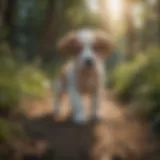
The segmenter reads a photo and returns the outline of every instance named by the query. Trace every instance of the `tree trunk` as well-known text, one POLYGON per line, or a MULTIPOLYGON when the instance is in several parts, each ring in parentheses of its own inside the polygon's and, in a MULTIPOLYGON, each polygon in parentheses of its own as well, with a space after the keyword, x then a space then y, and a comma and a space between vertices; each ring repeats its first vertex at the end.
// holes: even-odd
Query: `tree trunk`
MULTIPOLYGON (((52 56, 51 56, 53 53, 55 46, 56 39, 57 35, 56 29, 55 25, 56 27, 56 21, 58 18, 56 14, 56 7, 57 7, 56 5, 57 1, 52 0, 48 0, 48 7, 46 16, 46 20, 44 28, 44 32, 42 34, 39 44, 37 52, 39 52, 36 54, 40 55, 40 56, 44 62, 46 62, 52 59, 52 56)), ((59 1, 61 0, 57 0, 59 1)))
POLYGON ((11 48, 13 49, 14 47, 14 41, 12 37, 12 35, 14 31, 14 26, 16 15, 17 7, 16 9, 17 5, 17 0, 8 0, 7 11, 6 10, 5 21, 5 25, 6 23, 9 28, 9 35, 8 39, 10 47, 11 48))
POLYGON ((38 53, 36 54, 40 55, 40 56, 45 63, 47 63, 52 61, 52 63, 59 63, 59 60, 60 62, 62 58, 56 50, 56 44, 58 40, 68 29, 69 28, 66 17, 66 10, 70 4, 68 1, 60 0, 48 0, 48 6, 46 18, 46 24, 44 32, 42 35, 37 51, 38 53))
POLYGON ((147 11, 147 13, 145 17, 145 20, 143 29, 142 34, 143 32, 142 46, 144 51, 150 46, 155 45, 155 44, 159 45, 160 41, 160 15, 159 17, 160 13, 160 1, 158 0, 157 1, 155 4, 150 4, 149 2, 145 2, 143 3, 145 7, 145 11, 147 11))
POLYGON ((3 43, 5 45, 5 49, 2 48, 3 51, 4 49, 4 53, 7 54, 12 54, 11 50, 13 42, 12 44, 11 34, 12 36, 12 30, 14 19, 14 15, 16 14, 14 14, 16 10, 15 8, 17 0, 0 0, 0 28, 1 26, 0 31, 0 37, 1 43, 3 47, 3 43))
POLYGON ((1 0, 0 3, 0 26, 2 26, 5 22, 5 16, 7 8, 7 1, 5 0, 1 0))
POLYGON ((157 36, 158 40, 157 38, 158 44, 160 44, 160 0, 157 0, 157 4, 158 2, 157 7, 157 23, 158 27, 157 28, 158 32, 157 36))
POLYGON ((136 36, 133 23, 132 11, 132 7, 133 7, 131 2, 127 1, 126 0, 125 8, 125 12, 126 24, 126 28, 127 44, 127 57, 125 58, 130 59, 132 59, 134 56, 135 52, 135 48, 136 36))
POLYGON ((14 0, 8 0, 7 3, 6 13, 5 18, 5 23, 11 25, 14 23, 15 14, 16 8, 17 0, 12 1, 14 0))

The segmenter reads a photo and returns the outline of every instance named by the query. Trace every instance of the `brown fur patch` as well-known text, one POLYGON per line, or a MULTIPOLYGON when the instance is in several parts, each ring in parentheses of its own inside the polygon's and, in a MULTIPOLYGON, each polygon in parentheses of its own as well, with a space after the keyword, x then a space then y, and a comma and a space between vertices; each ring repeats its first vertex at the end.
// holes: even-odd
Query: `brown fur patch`
POLYGON ((98 75, 95 69, 91 70, 84 69, 84 70, 79 71, 78 76, 77 86, 78 90, 82 93, 89 94, 93 94, 97 91, 98 83, 98 75))
POLYGON ((98 30, 96 31, 95 32, 95 41, 93 47, 96 52, 101 53, 102 53, 103 56, 110 55, 111 55, 115 47, 114 41, 113 40, 109 35, 102 31, 98 30))
POLYGON ((71 56, 77 55, 81 50, 82 48, 82 46, 78 40, 76 36, 76 33, 72 32, 71 32, 61 40, 60 41, 57 46, 58 50, 63 54, 71 56))

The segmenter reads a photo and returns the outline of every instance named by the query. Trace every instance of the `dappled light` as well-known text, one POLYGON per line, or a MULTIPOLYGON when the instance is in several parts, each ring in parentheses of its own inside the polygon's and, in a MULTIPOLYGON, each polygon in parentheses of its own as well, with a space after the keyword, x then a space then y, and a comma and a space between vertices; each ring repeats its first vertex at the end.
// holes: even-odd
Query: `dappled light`
POLYGON ((117 160, 160 160, 160 75, 159 71, 160 65, 160 0, 37 0, 1 0, 0 3, 0 160, 117 160))
POLYGON ((124 6, 124 0, 108 0, 110 1, 106 1, 106 5, 109 10, 110 15, 112 18, 112 20, 115 20, 121 17, 123 12, 124 6))

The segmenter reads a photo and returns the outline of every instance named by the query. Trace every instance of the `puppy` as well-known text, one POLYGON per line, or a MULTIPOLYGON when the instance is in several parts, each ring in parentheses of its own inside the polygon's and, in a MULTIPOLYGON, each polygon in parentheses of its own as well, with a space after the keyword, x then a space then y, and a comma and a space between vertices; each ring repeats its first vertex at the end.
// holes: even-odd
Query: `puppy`
POLYGON ((92 111, 93 118, 99 118, 98 111, 97 113, 99 107, 102 96, 102 92, 105 88, 105 80, 106 72, 104 69, 104 63, 106 58, 111 54, 114 47, 113 40, 104 31, 98 30, 87 29, 84 29, 71 32, 59 41, 58 46, 57 46, 60 53, 64 54, 71 57, 70 61, 62 67, 61 74, 57 82, 55 100, 54 104, 55 114, 58 115, 59 113, 61 103, 64 93, 68 93, 71 99, 72 108, 73 112, 73 120, 80 123, 87 121, 87 117, 85 112, 84 103, 82 99, 82 95, 85 94, 89 95, 91 99, 92 111))

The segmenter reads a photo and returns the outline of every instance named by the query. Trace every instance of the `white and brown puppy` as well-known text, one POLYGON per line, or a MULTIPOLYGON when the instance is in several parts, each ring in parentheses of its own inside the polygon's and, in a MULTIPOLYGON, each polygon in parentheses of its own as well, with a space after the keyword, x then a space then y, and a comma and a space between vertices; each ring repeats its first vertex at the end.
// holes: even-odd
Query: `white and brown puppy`
POLYGON ((104 31, 98 30, 85 29, 72 32, 65 36, 58 44, 58 49, 61 53, 71 57, 70 61, 62 67, 61 75, 56 85, 57 85, 54 108, 55 110, 55 114, 59 114, 60 106, 62 99, 64 93, 68 92, 71 99, 73 113, 73 117, 74 121, 79 122, 86 122, 87 119, 82 98, 82 94, 87 94, 91 97, 92 103, 92 109, 93 117, 98 118, 98 110, 100 103, 102 95, 101 95, 104 89, 105 79, 106 75, 106 71, 104 71, 104 62, 107 56, 111 55, 113 48, 113 42, 109 36, 104 31))

